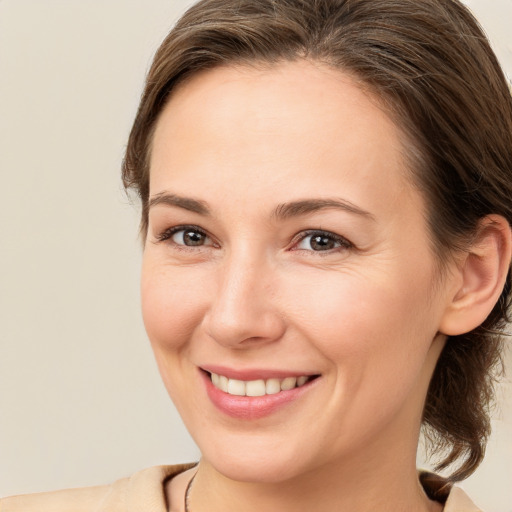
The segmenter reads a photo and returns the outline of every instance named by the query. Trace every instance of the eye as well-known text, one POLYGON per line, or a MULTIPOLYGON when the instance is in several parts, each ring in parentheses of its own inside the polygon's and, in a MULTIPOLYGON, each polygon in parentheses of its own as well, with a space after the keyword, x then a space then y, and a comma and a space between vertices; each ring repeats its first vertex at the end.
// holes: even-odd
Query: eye
POLYGON ((209 236, 201 229, 195 226, 176 226, 166 230, 157 237, 158 241, 169 241, 178 246, 195 247, 207 245, 212 245, 212 242, 209 236))
POLYGON ((183 229, 176 232, 171 236, 171 240, 175 243, 179 245, 194 246, 200 246, 205 244, 207 237, 204 233, 191 229, 183 229))
POLYGON ((324 231, 317 230, 315 231, 309 231, 301 234, 301 238, 295 246, 293 250, 303 250, 319 252, 323 252, 330 251, 342 248, 349 248, 353 246, 349 241, 342 237, 333 233, 324 231))

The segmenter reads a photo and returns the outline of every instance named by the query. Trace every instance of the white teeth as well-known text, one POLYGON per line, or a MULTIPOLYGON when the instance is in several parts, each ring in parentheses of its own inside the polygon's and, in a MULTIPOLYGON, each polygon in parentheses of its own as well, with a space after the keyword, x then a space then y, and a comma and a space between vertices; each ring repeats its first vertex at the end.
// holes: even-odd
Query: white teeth
POLYGON ((279 379, 275 379, 271 378, 273 379, 268 379, 266 382, 266 394, 275 394, 281 391, 281 387, 279 379))
POLYGON ((282 381, 280 386, 281 390, 288 390, 292 389, 296 387, 297 379, 296 377, 290 377, 286 378, 282 381))
POLYGON ((233 379, 229 379, 228 383, 227 392, 228 394, 240 396, 245 396, 246 394, 246 386, 245 382, 238 380, 233 379))
POLYGON ((237 396, 248 396, 255 397, 274 394, 284 391, 290 390, 296 387, 301 387, 309 380, 309 376, 289 377, 282 379, 272 378, 265 380, 262 379, 250 381, 245 381, 234 379, 229 379, 222 375, 211 373, 211 381, 215 387, 229 394, 237 396))
POLYGON ((217 387, 223 391, 226 392, 228 392, 228 383, 229 379, 226 377, 221 375, 220 377, 219 375, 219 382, 217 387))
POLYGON ((246 395, 249 396, 264 396, 266 393, 266 388, 265 381, 263 380, 257 380, 253 381, 250 381, 246 382, 246 395))
POLYGON ((309 377, 303 376, 297 378, 297 386, 299 387, 305 384, 308 378, 309 377))

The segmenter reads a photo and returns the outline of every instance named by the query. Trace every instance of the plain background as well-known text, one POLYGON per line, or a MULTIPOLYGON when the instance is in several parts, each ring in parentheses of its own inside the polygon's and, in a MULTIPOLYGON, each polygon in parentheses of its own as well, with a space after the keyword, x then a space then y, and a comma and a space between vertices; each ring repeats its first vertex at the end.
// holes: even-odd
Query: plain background
MULTIPOLYGON (((140 319, 138 282, 141 250, 137 236, 138 210, 123 194, 118 169, 151 56, 170 27, 191 1, 175 0, 0 0, 0 349, 0 495, 106 483, 151 465, 197 460, 198 451, 189 438, 162 385, 140 319)), ((512 512, 512 384, 509 379, 500 388, 501 404, 485 463, 463 486, 487 512, 512 512)), ((510 78, 512 74, 512 0, 467 0, 490 37, 510 78)), ((512 374, 512 352, 508 357, 512 374)))

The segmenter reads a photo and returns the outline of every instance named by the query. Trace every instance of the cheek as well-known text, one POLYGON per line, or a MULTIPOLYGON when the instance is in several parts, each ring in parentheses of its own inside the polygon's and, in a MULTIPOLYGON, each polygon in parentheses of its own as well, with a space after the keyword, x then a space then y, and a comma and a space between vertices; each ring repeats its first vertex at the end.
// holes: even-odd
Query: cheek
MULTIPOLYGON (((357 432, 361 439, 375 434, 375 430, 392 421, 407 404, 424 400, 421 391, 425 376, 427 355, 436 332, 435 314, 429 308, 429 285, 424 276, 413 281, 396 277, 385 282, 375 277, 352 274, 334 277, 317 286, 309 286, 308 297, 302 297, 297 308, 296 323, 302 325, 302 333, 329 364, 330 370, 326 374, 333 386, 329 400, 324 409, 327 417, 335 419, 329 428, 336 432, 357 432)), ((337 442, 343 443, 347 439, 336 436, 337 442)))
POLYGON ((366 368, 376 372, 389 372, 392 379, 392 367, 417 359, 419 365, 436 331, 436 316, 430 309, 428 272, 419 274, 414 278, 404 277, 398 270, 394 273, 387 273, 385 279, 378 275, 356 273, 332 274, 326 279, 318 280, 304 278, 302 283, 296 279, 287 284, 289 301, 295 300, 296 323, 301 326, 304 333, 331 362, 338 366, 358 368, 362 371, 366 368))
POLYGON ((186 376, 190 369, 187 354, 189 343, 194 331, 200 323, 204 312, 204 285, 195 272, 195 279, 190 276, 190 270, 185 268, 177 268, 164 265, 154 265, 149 261, 143 261, 141 280, 141 289, 142 311, 145 328, 152 347, 162 380, 172 400, 184 418, 195 399, 191 399, 186 376))
POLYGON ((189 275, 193 271, 168 267, 153 267, 148 263, 144 263, 142 268, 141 285, 142 312, 146 331, 154 349, 177 350, 186 343, 195 327, 200 323, 205 307, 205 289, 197 275, 189 275))

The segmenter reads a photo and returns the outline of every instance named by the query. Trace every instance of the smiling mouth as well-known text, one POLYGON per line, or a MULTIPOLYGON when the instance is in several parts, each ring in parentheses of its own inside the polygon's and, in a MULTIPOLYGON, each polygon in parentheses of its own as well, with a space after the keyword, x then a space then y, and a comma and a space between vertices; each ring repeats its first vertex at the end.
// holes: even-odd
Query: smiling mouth
POLYGON ((214 373, 210 373, 210 378, 214 387, 230 395, 237 396, 259 397, 261 396, 278 394, 282 391, 287 391, 304 386, 306 384, 319 376, 317 375, 305 375, 293 377, 288 377, 281 379, 276 378, 262 379, 247 381, 229 378, 225 376, 214 373))

